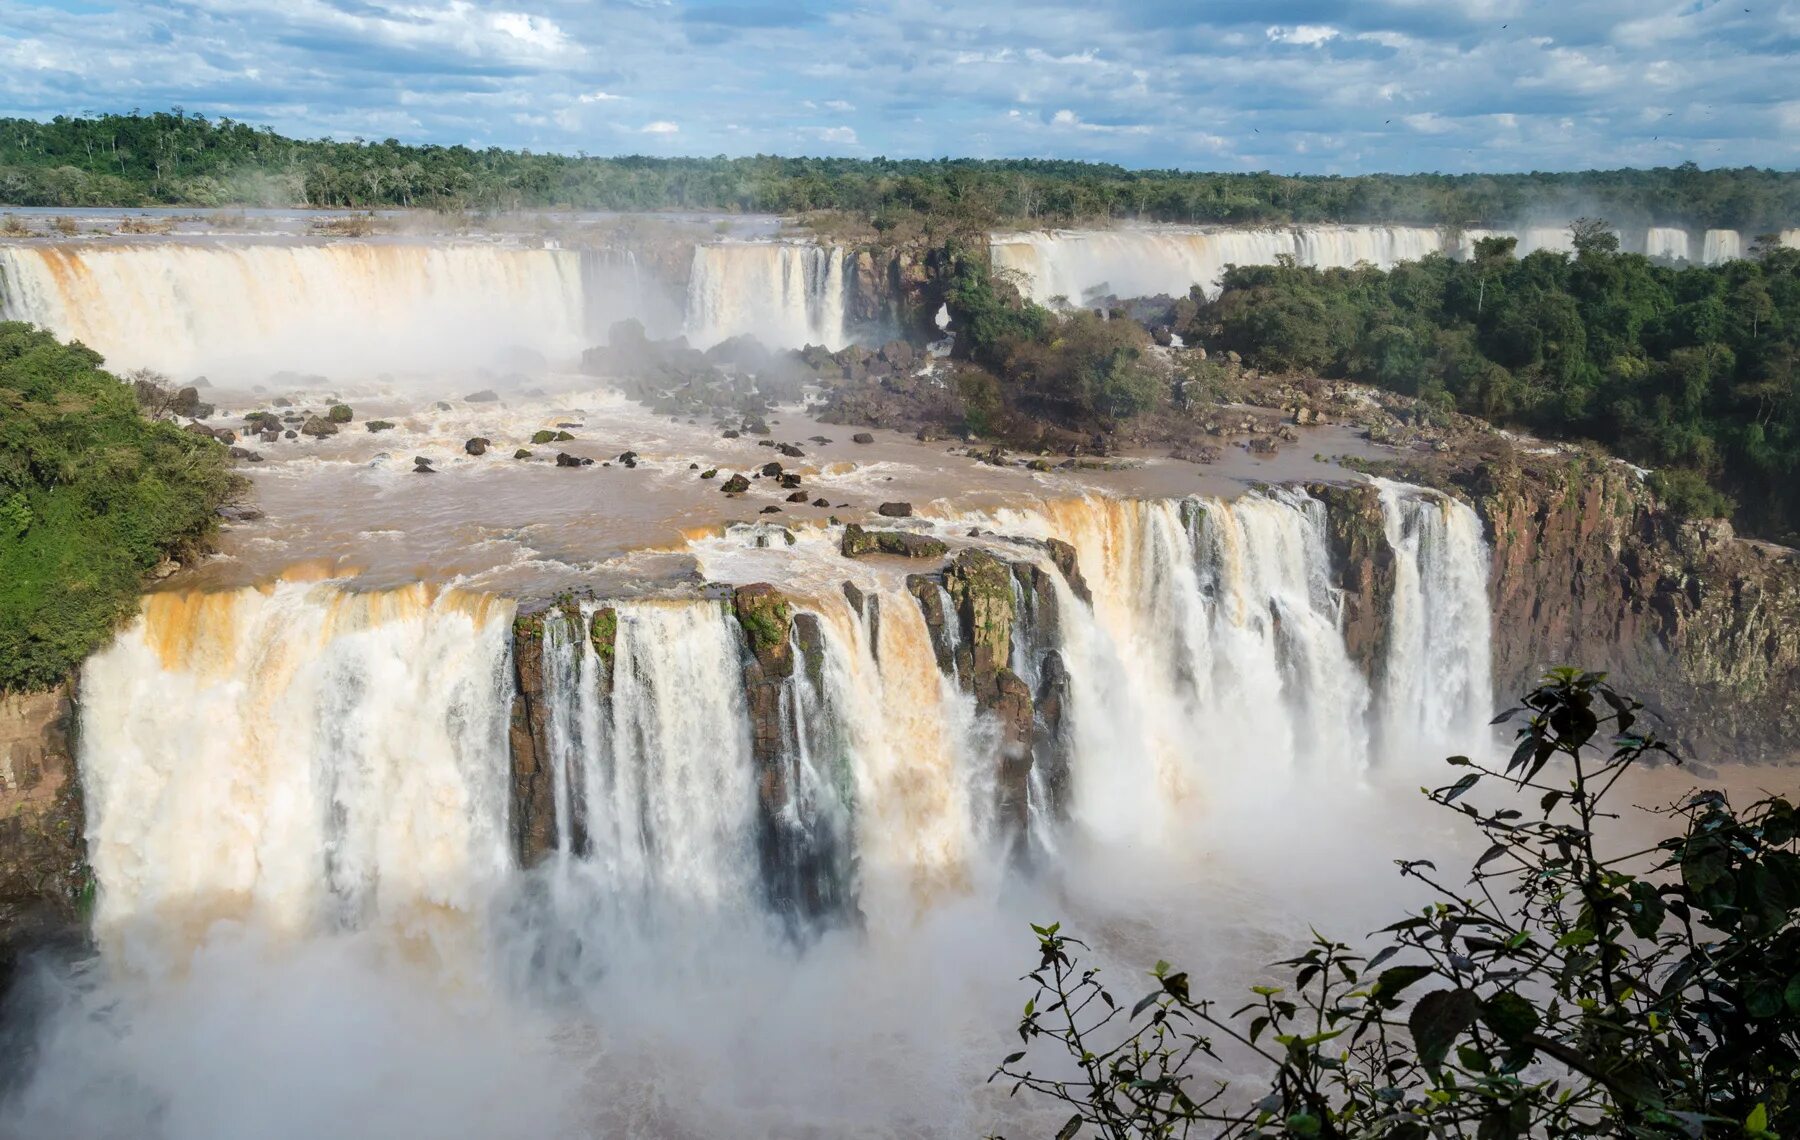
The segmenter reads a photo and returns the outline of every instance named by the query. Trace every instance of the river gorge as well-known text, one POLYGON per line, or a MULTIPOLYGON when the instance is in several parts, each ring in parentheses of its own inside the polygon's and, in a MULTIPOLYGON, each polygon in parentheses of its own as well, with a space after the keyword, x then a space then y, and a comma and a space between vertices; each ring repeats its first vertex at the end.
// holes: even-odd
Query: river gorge
MULTIPOLYGON (((1389 860, 1459 849, 1415 790, 1446 780, 1443 756, 1497 749, 1492 712, 1552 664, 1603 668, 1669 714, 1711 762, 1790 761, 1800 729, 1800 570, 1794 552, 1660 514, 1632 467, 1565 462, 1420 483, 1357 474, 1356 462, 1395 454, 1343 426, 1301 426, 1280 456, 1236 449, 1209 466, 1149 453, 1102 462, 996 464, 967 446, 819 421, 803 395, 757 423, 647 408, 583 355, 626 318, 704 350, 748 333, 780 349, 931 337, 941 301, 923 257, 782 237, 583 249, 551 241, 210 236, 0 244, 0 309, 185 384, 205 374, 210 430, 267 410, 246 499, 209 558, 166 570, 131 623, 63 688, 0 705, 0 844, 7 879, 78 910, 93 945, 22 967, 6 1050, 26 1075, 1 1090, 24 1135, 219 1137, 365 1135, 946 1136, 1057 1126, 984 1084, 1018 1014, 1012 979, 1031 963, 1027 923, 1066 919, 1121 973, 1178 955, 1231 994, 1313 922, 1355 932, 1405 898, 1389 860), (316 437, 287 427, 340 402, 357 418, 316 437)), ((990 255, 1039 299, 1178 294, 1234 263, 1381 264, 1462 248, 1470 233, 1373 226, 1204 233, 1182 229, 994 236, 990 255)), ((1739 252, 1723 232, 1648 231, 1649 253, 1714 261, 1739 252)), ((929 386, 942 362, 923 346, 909 370, 929 386)))

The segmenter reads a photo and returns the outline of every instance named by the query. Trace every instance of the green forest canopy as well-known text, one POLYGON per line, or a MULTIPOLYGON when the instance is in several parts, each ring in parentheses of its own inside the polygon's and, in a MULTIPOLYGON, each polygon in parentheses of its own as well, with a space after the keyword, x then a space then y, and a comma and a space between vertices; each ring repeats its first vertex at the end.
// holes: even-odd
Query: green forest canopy
POLYGON ((1108 164, 1053 160, 588 157, 489 148, 294 139, 228 119, 175 112, 0 122, 0 202, 28 206, 248 205, 338 207, 671 209, 790 214, 821 210, 845 210, 876 220, 920 213, 973 225, 1128 218, 1194 223, 1371 222, 1470 225, 1539 216, 1562 218, 1599 213, 1618 223, 1734 228, 1754 233, 1800 224, 1800 173, 1757 169, 1703 170, 1691 163, 1671 168, 1560 173, 1321 176, 1133 170, 1108 164))
POLYGON ((216 511, 234 487, 224 448, 211 439, 142 416, 132 387, 100 369, 100 355, 79 344, 62 344, 50 333, 19 322, 0 322, 0 692, 46 687, 60 681, 135 611, 144 576, 163 558, 203 542, 216 525, 216 511))
POLYGON ((1370 268, 1319 270, 1291 265, 1232 267, 1217 300, 1201 305, 1186 332, 1207 344, 1237 351, 1258 368, 1359 380, 1549 436, 1593 438, 1635 462, 1661 467, 1666 496, 1685 513, 1728 513, 1732 496, 1744 529, 1792 543, 1800 530, 1800 250, 1763 246, 1749 259, 1708 267, 1670 268, 1618 250, 1615 235, 1578 225, 1576 256, 1540 251, 1517 259, 1514 238, 1484 239, 1467 262, 1436 255, 1386 271, 1370 268))

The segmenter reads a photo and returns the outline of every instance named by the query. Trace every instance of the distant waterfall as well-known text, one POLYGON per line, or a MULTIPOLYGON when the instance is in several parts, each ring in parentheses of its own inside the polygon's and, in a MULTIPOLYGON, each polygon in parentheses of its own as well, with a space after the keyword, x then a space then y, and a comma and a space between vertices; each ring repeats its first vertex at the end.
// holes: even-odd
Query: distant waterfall
POLYGON ((839 247, 776 242, 724 242, 696 246, 689 285, 686 332, 691 343, 702 349, 738 335, 752 335, 770 347, 795 348, 819 343, 835 351, 850 343, 846 328, 846 284, 844 251, 839 247))
POLYGON ((490 898, 506 896, 519 775, 508 767, 526 733, 550 790, 546 857, 508 920, 526 939, 535 968, 572 982, 703 930, 772 931, 851 922, 900 931, 945 902, 991 894, 1029 837, 1033 860, 1052 860, 1073 834, 1142 853, 1190 851, 1218 805, 1297 786, 1350 786, 1485 743, 1491 694, 1485 543, 1474 511, 1443 494, 1383 481, 1358 510, 1377 513, 1395 565, 1383 657, 1367 677, 1346 650, 1327 502, 1284 488, 1225 499, 1134 501, 1090 497, 927 524, 982 555, 993 593, 978 603, 964 579, 891 575, 838 554, 828 531, 771 546, 731 535, 698 540, 702 568, 738 567, 794 585, 773 673, 752 652, 751 622, 717 600, 558 603, 536 619, 536 640, 517 640, 510 602, 423 589, 357 595, 330 584, 281 583, 263 592, 152 595, 133 629, 86 666, 81 762, 88 782, 102 939, 155 957, 222 917, 293 933, 370 927, 477 957, 490 898), (1025 717, 1006 721, 993 669, 1025 717), (968 614, 1009 623, 998 640, 968 614), (534 707, 515 707, 513 669, 534 707))
MULTIPOLYGON (((1572 238, 1566 225, 1531 225, 1509 230, 1387 225, 1306 225, 1248 228, 1147 225, 1105 230, 1071 230, 995 234, 990 247, 996 268, 1017 275, 1030 298, 1046 305, 1059 297, 1077 306, 1102 297, 1183 296, 1195 285, 1214 296, 1227 265, 1269 265, 1289 256, 1299 265, 1321 268, 1346 268, 1365 263, 1385 269, 1435 253, 1465 258, 1484 237, 1514 237, 1521 257, 1540 250, 1572 252, 1572 238)), ((1694 241, 1681 229, 1657 227, 1627 235, 1626 247, 1659 258, 1690 258, 1690 245, 1698 249, 1701 263, 1710 265, 1742 256, 1742 241, 1735 230, 1710 230, 1694 241)))
POLYGON ((522 347, 554 357, 573 357, 600 337, 611 320, 638 312, 629 295, 632 266, 599 253, 480 244, 411 244, 349 241, 315 244, 207 240, 106 245, 83 243, 0 245, 0 315, 39 324, 100 351, 114 368, 152 367, 183 378, 206 371, 260 381, 277 368, 345 376, 490 364, 506 349, 522 347))

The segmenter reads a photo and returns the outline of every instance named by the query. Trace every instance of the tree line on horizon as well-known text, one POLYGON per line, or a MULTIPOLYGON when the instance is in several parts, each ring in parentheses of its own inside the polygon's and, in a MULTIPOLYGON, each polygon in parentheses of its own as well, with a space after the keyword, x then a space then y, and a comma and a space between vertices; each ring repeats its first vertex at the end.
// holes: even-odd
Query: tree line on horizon
POLYGON ((1472 174, 1291 175, 1131 169, 1112 164, 1044 159, 866 159, 807 157, 603 157, 378 141, 299 140, 228 118, 175 111, 0 121, 0 203, 57 208, 171 205, 502 210, 558 207, 628 211, 681 210, 784 214, 837 211, 859 215, 883 231, 922 216, 968 227, 1125 219, 1192 223, 1391 222, 1458 226, 1527 218, 1603 214, 1617 223, 1769 231, 1800 225, 1800 172, 1751 168, 1704 170, 1693 163, 1645 170, 1472 174))

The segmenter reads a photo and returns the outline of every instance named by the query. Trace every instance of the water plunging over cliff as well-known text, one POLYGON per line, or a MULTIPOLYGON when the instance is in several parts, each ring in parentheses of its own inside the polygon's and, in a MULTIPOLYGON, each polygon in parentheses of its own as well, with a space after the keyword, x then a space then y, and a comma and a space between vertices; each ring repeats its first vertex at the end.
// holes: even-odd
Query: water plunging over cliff
POLYGON ((989 883, 1020 829, 1047 851, 1065 825, 1102 841, 1184 852, 1220 795, 1291 778, 1344 782, 1435 750, 1478 748, 1490 700, 1484 546, 1472 511, 1438 494, 1382 483, 1379 510, 1396 569, 1384 661, 1366 677, 1346 649, 1324 503, 1296 490, 1218 499, 1134 501, 1094 497, 939 524, 947 537, 977 521, 997 536, 962 546, 943 581, 876 573, 836 555, 830 532, 809 533, 789 547, 729 536, 702 541, 701 565, 791 583, 792 624, 766 628, 717 601, 590 603, 547 610, 535 639, 508 643, 509 602, 415 588, 360 595, 328 583, 284 582, 264 590, 153 595, 137 625, 86 669, 82 761, 91 790, 102 937, 149 931, 178 942, 197 920, 226 915, 293 933, 376 923, 418 930, 424 912, 478 912, 499 881, 504 834, 523 835, 531 805, 505 802, 522 745, 548 783, 546 846, 579 907, 630 925, 643 907, 780 913, 800 923, 858 908, 872 923, 895 922, 989 883), (527 705, 512 710, 509 654, 527 705), (861 582, 856 599, 835 588, 833 575, 861 582), (1042 543, 1072 544, 1060 563, 1042 543))
POLYGON ((850 343, 845 327, 846 286, 842 248, 783 242, 729 242, 696 246, 690 279, 685 332, 692 344, 703 349, 735 336, 750 335, 773 347, 797 348, 809 344, 822 344, 834 351, 850 343))
MULTIPOLYGON (((1251 228, 1142 226, 1105 230, 1043 231, 995 235, 990 246, 996 267, 1019 275, 1029 296, 1043 304, 1060 297, 1077 306, 1104 295, 1125 298, 1163 294, 1183 297, 1194 284, 1214 296, 1226 265, 1274 265, 1280 257, 1292 257, 1297 264, 1321 268, 1346 268, 1365 263, 1384 269, 1434 253, 1466 258, 1481 237, 1508 236, 1518 239, 1518 257, 1540 250, 1573 251, 1567 226, 1530 225, 1508 230, 1386 225, 1300 225, 1251 228)), ((1625 247, 1658 258, 1689 258, 1691 244, 1705 265, 1743 256, 1737 231, 1711 229, 1691 242, 1686 230, 1656 227, 1623 235, 1625 247)))
POLYGON ((491 364, 502 351, 520 345, 554 357, 572 357, 597 340, 613 318, 633 314, 634 265, 628 257, 493 244, 302 243, 203 241, 107 244, 75 243, 0 246, 0 314, 34 322, 98 349, 115 368, 152 367, 183 377, 210 370, 261 378, 278 369, 357 375, 491 364))

